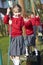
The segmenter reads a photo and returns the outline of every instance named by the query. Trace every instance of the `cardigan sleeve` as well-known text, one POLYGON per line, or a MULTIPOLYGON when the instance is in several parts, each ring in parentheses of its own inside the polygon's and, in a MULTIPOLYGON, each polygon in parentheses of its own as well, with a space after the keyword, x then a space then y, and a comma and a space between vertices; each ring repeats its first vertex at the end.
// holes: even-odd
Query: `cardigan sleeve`
POLYGON ((4 18, 4 22, 5 24, 9 24, 9 15, 5 15, 4 18))

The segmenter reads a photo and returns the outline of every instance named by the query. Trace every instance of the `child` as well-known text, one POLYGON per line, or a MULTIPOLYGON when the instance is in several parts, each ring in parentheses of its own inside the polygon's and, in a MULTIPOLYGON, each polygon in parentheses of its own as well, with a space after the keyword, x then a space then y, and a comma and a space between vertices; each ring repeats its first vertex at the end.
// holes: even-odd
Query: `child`
POLYGON ((26 28, 26 39, 25 39, 25 37, 24 37, 24 42, 25 42, 25 44, 27 44, 27 54, 26 54, 27 60, 26 60, 26 65, 31 65, 31 62, 29 61, 29 57, 31 57, 31 50, 30 47, 35 45, 35 37, 34 37, 34 30, 33 30, 33 26, 31 21, 30 18, 28 17, 28 15, 25 15, 25 17, 24 17, 25 28, 26 28), (28 41, 26 42, 26 40, 28 41), (28 42, 28 43, 27 43, 28 42))
POLYGON ((42 40, 42 28, 40 18, 38 14, 36 17, 36 23, 38 34, 39 41, 40 40, 42 40))
POLYGON ((28 43, 28 47, 29 45, 30 49, 29 53, 31 53, 32 49, 31 51, 31 46, 33 46, 37 57, 38 54, 36 46, 36 40, 35 42, 36 38, 36 18, 33 14, 32 12, 31 17, 26 16, 25 20, 24 18, 25 24, 26 32, 28 43))
POLYGON ((35 45, 35 41, 34 34, 33 26, 31 21, 27 15, 26 16, 25 14, 26 18, 24 18, 24 21, 26 30, 26 34, 28 43, 27 46, 29 47, 33 45, 35 45))
POLYGON ((36 17, 36 24, 38 32, 42 33, 40 32, 42 32, 42 28, 40 18, 38 14, 36 17))
POLYGON ((38 55, 38 51, 36 47, 36 32, 37 28, 36 23, 36 17, 34 13, 32 12, 30 16, 30 19, 32 23, 34 32, 35 41, 35 45, 33 46, 34 48, 34 50, 36 54, 36 57, 38 55))
POLYGON ((36 37, 36 17, 32 11, 30 17, 33 27, 34 33, 35 39, 36 37))
MULTIPOLYGON (((40 20, 39 16, 37 16, 32 12, 30 17, 33 27, 35 40, 36 43, 36 32, 38 28, 39 29, 41 26, 40 20)), ((34 48, 36 55, 37 56, 38 55, 38 51, 36 47, 36 44, 35 42, 34 48)))
POLYGON ((10 25, 12 26, 11 29, 11 38, 10 51, 10 57, 14 64, 15 65, 19 65, 20 63, 20 55, 25 54, 21 51, 23 51, 23 47, 22 38, 22 31, 24 34, 24 29, 23 31, 24 27, 24 21, 22 16, 21 15, 21 10, 22 10, 20 5, 16 4, 18 5, 13 6, 12 12, 13 10, 13 16, 10 18, 9 17, 10 9, 8 7, 7 12, 7 13, 4 18, 4 22, 5 24, 9 24, 9 18, 10 20, 11 18, 10 25))

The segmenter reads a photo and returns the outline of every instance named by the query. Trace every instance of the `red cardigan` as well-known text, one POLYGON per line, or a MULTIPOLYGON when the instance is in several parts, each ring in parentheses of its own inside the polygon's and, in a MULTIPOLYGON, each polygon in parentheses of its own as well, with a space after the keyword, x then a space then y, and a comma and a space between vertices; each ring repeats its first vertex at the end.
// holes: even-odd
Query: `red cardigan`
MULTIPOLYGON (((20 17, 16 18, 12 17, 11 20, 12 20, 12 24, 11 27, 12 25, 11 30, 11 36, 13 37, 22 35, 22 27, 24 26, 24 22, 23 17, 20 17)), ((4 17, 4 22, 5 24, 9 24, 9 17, 10 16, 6 15, 4 17)))
POLYGON ((24 24, 25 22, 26 34, 29 35, 34 34, 32 22, 31 24, 31 20, 29 20, 26 22, 25 20, 24 24))

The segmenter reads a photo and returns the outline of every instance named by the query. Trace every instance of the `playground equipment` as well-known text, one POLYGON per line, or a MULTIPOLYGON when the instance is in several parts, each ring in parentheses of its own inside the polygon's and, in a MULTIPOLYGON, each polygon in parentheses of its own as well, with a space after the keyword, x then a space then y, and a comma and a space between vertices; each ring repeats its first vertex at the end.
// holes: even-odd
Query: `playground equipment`
POLYGON ((0 48, 0 65, 3 65, 2 56, 2 52, 0 48))

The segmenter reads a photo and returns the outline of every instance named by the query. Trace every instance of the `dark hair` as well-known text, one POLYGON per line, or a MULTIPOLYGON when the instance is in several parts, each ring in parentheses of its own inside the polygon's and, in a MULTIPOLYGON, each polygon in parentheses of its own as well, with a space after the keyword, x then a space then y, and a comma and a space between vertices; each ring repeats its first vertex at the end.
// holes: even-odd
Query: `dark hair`
POLYGON ((34 15, 34 12, 32 12, 30 13, 34 15))
POLYGON ((17 6, 19 8, 18 11, 21 12, 22 10, 21 6, 18 4, 14 5, 13 4, 13 8, 17 6))

